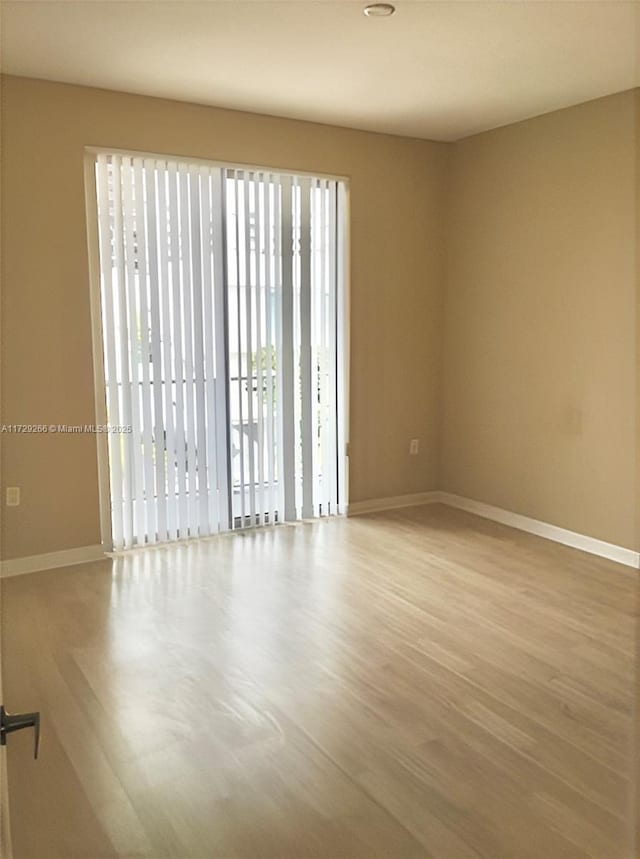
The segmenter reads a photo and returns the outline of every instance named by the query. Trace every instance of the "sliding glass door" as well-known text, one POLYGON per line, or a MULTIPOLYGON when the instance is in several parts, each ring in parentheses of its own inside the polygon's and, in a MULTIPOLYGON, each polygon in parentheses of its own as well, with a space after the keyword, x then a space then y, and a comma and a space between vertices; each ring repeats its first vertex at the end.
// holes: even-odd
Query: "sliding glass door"
POLYGON ((112 545, 117 549, 215 533, 219 531, 340 513, 345 505, 344 320, 344 185, 336 180, 189 163, 185 161, 101 152, 95 159, 100 269, 100 338, 106 408, 110 515, 112 545))

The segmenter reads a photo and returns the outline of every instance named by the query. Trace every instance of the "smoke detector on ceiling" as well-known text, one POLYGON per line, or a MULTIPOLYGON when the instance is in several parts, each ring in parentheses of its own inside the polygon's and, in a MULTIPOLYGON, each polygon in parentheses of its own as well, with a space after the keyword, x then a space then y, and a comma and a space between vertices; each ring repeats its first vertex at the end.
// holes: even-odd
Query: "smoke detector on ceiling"
POLYGON ((396 10, 394 6, 388 3, 375 3, 366 6, 363 11, 365 16, 370 17, 388 17, 394 14, 396 10))

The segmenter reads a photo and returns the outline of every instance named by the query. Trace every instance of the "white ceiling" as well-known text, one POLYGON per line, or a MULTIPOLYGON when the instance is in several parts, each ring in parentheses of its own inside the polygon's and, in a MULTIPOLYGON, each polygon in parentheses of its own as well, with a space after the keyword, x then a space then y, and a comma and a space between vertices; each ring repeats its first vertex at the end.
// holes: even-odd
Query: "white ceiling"
POLYGON ((637 23, 640 3, 615 0, 438 0, 396 0, 397 14, 387 19, 367 18, 361 13, 365 3, 351 0, 208 0, 147 0, 103 2, 99 0, 5 0, 2 4, 2 67, 6 73, 62 81, 435 140, 450 140, 639 85, 636 57, 637 23))

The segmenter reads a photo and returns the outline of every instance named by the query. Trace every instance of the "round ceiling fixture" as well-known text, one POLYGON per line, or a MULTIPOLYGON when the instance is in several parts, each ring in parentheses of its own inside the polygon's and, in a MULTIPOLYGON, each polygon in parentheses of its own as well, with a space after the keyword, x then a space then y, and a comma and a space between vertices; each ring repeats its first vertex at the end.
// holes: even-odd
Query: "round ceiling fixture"
POLYGON ((369 17, 388 17, 394 14, 396 10, 394 6, 388 3, 375 3, 366 6, 364 9, 364 14, 369 17))

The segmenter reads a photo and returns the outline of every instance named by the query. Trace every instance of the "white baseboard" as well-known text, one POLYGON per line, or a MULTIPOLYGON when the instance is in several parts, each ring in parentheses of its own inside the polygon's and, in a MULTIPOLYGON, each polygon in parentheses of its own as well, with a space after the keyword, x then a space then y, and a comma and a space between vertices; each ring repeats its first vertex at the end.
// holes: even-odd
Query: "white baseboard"
POLYGON ((437 490, 407 495, 374 499, 349 504, 348 511, 349 516, 426 504, 439 503, 468 512, 591 554, 605 558, 636 569, 640 568, 640 553, 636 551, 581 534, 541 521, 478 501, 453 494, 437 490))
MULTIPOLYGON (((640 568, 640 552, 613 544, 478 501, 436 490, 412 494, 367 500, 348 504, 348 516, 436 503, 441 503, 506 525, 616 562, 636 569, 640 568)), ((8 560, 0 562, 0 577, 5 577, 74 565, 103 559, 107 556, 101 544, 8 560)))
POLYGON ((364 501, 349 503, 347 515, 352 516, 367 513, 421 505, 440 501, 440 493, 436 491, 429 491, 425 492, 389 497, 372 499, 364 501))
POLYGON ((23 557, 7 560, 0 562, 0 577, 6 577, 63 567, 105 559, 105 553, 102 545, 95 545, 69 549, 43 554, 23 557))
POLYGON ((484 503, 445 492, 437 492, 438 501, 449 506, 469 512, 477 515, 553 541, 565 545, 635 568, 640 568, 640 552, 613 544, 515 513, 484 503))

